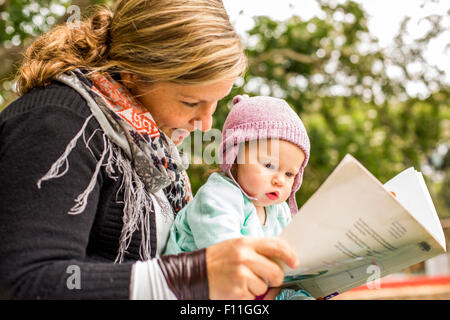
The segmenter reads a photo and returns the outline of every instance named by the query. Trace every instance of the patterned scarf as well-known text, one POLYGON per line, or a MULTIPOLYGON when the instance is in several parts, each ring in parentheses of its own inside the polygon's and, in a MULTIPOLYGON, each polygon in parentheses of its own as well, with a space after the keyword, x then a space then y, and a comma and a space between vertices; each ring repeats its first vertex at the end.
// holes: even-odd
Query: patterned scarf
POLYGON ((124 192, 124 206, 123 227, 120 241, 119 252, 115 262, 122 262, 134 231, 141 230, 141 238, 140 257, 145 260, 155 256, 156 252, 156 235, 154 201, 161 207, 163 214, 175 214, 189 202, 192 196, 189 179, 186 173, 189 163, 187 156, 182 154, 175 145, 157 126, 150 113, 128 91, 125 87, 106 74, 96 73, 88 78, 79 70, 59 75, 57 79, 73 88, 85 98, 93 115, 87 118, 82 128, 67 146, 65 151, 44 176, 37 183, 39 189, 42 181, 60 177, 66 173, 69 166, 67 157, 75 146, 78 139, 83 136, 89 149, 89 138, 84 137, 84 130, 92 117, 96 118, 103 131, 104 150, 89 184, 86 189, 75 200, 75 206, 67 213, 72 214, 79 214, 83 212, 87 204, 87 199, 94 186, 101 166, 105 164, 108 175, 116 180, 113 163, 123 175, 122 188, 124 192), (157 196, 157 192, 163 189, 170 206, 157 196), (66 170, 61 172, 64 165, 66 170))

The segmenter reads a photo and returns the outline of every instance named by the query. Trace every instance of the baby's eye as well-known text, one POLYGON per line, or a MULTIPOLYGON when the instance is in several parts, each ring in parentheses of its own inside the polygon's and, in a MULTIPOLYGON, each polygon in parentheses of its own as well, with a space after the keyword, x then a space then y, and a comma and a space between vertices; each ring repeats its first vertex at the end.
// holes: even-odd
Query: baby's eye
POLYGON ((266 163, 264 164, 266 168, 271 169, 275 169, 275 166, 270 163, 266 163))
POLYGON ((295 176, 294 173, 288 172, 286 174, 287 177, 294 177, 295 176))

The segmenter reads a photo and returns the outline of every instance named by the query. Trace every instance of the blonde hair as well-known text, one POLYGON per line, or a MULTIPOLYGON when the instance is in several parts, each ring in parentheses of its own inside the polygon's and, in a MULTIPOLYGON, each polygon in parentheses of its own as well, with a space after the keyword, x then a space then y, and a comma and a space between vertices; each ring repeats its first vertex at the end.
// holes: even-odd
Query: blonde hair
POLYGON ((181 84, 202 84, 231 79, 243 73, 247 65, 246 59, 241 41, 230 22, 221 0, 118 0, 112 12, 104 7, 86 20, 81 21, 79 26, 65 24, 56 27, 39 38, 26 50, 24 60, 18 72, 17 85, 19 93, 23 94, 35 87, 48 85, 58 74, 78 68, 94 72, 127 72, 137 75, 138 79, 152 83, 166 81, 181 84))

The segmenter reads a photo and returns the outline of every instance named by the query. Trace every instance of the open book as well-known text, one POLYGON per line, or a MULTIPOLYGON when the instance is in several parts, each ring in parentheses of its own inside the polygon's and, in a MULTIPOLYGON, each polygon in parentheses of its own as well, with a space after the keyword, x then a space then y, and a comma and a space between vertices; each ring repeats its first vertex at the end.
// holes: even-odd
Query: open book
POLYGON ((430 258, 446 251, 445 237, 436 211, 421 173, 411 168, 405 170, 383 185, 360 163, 350 155, 346 155, 327 179, 314 194, 300 209, 298 213, 280 235, 292 245, 299 257, 300 265, 297 269, 292 269, 284 265, 285 277, 284 287, 300 288, 306 290, 317 298, 328 299, 338 294, 365 283, 372 284, 379 278, 430 258))

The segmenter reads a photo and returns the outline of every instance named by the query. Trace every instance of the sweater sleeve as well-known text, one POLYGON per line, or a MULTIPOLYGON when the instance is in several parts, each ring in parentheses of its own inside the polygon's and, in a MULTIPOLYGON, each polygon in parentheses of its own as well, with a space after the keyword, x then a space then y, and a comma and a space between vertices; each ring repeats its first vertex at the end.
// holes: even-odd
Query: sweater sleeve
POLYGON ((92 118, 86 128, 86 138, 92 138, 87 149, 83 138, 79 139, 60 171, 65 174, 47 181, 43 181, 39 190, 37 183, 48 171, 53 163, 60 157, 73 137, 79 132, 89 115, 88 110, 83 114, 72 111, 84 102, 81 98, 68 102, 64 107, 53 105, 36 105, 40 101, 35 101, 32 108, 19 102, 3 111, 0 117, 0 298, 25 299, 129 299, 132 263, 116 264, 90 261, 86 255, 86 251, 92 226, 96 215, 103 175, 98 175, 93 189, 88 198, 87 207, 78 215, 69 215, 68 211, 76 204, 75 199, 87 188, 103 150, 103 139, 99 127, 92 118))

